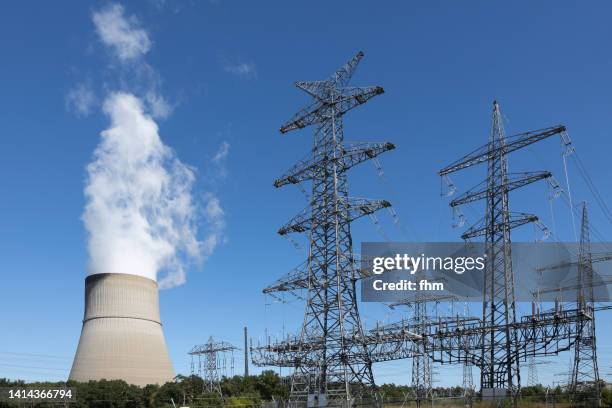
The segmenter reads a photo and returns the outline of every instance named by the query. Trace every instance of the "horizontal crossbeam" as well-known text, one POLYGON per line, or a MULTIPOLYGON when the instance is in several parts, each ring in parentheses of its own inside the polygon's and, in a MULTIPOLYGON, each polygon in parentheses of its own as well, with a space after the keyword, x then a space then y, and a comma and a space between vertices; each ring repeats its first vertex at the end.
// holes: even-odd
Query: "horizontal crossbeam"
POLYGON ((273 182, 276 188, 289 184, 295 184, 312 179, 322 172, 330 161, 335 162, 337 173, 344 172, 358 164, 373 158, 387 151, 395 149, 395 145, 388 142, 363 142, 361 143, 345 143, 341 145, 336 153, 335 157, 323 157, 317 160, 309 159, 304 160, 298 163, 294 166, 284 175, 273 182))
POLYGON ((496 186, 493 190, 488 187, 486 180, 481 183, 450 202, 450 206, 454 207, 487 198, 489 196, 495 196, 502 193, 504 190, 508 192, 522 187, 537 181, 551 177, 553 173, 546 171, 539 172, 530 172, 509 174, 509 178, 506 182, 496 186))
POLYGON ((526 132, 506 138, 506 143, 502 146, 497 146, 492 149, 488 143, 468 154, 462 158, 448 166, 442 169, 438 173, 441 177, 471 166, 486 162, 492 157, 500 156, 501 153, 507 154, 552 136, 565 132, 566 128, 562 125, 559 125, 539 130, 526 132))
POLYGON ((293 130, 301 129, 314 124, 319 124, 332 117, 339 118, 350 110, 365 103, 374 97, 384 93, 384 89, 378 85, 371 87, 354 87, 341 89, 339 95, 333 95, 322 102, 319 98, 312 104, 300 111, 280 128, 280 133, 286 133, 293 130))
MULTIPOLYGON (((488 231, 490 235, 502 231, 504 224, 500 223, 492 225, 486 225, 483 220, 481 222, 473 226, 460 236, 465 240, 485 235, 488 231)), ((511 229, 524 225, 531 222, 537 222, 538 218, 536 215, 524 213, 510 213, 510 220, 508 226, 511 229)))
POLYGON ((383 208, 391 207, 390 201, 382 200, 371 200, 360 198, 353 198, 345 199, 339 198, 340 204, 339 208, 331 210, 331 214, 329 213, 324 217, 318 217, 317 214, 323 211, 328 211, 328 209, 320 206, 318 203, 314 203, 312 208, 308 207, 278 230, 279 235, 284 235, 295 232, 304 232, 310 230, 314 223, 325 227, 324 223, 329 222, 335 218, 329 215, 340 215, 344 222, 351 222, 357 219, 375 212, 383 208))

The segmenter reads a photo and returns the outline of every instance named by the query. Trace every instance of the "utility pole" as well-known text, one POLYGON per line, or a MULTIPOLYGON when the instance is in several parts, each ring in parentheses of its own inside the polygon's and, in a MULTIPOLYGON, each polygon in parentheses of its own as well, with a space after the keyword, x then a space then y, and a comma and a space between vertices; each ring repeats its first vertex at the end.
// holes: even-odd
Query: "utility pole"
POLYGON ((249 376, 249 360, 247 339, 248 339, 247 327, 245 325, 244 330, 244 376, 245 378, 249 376))

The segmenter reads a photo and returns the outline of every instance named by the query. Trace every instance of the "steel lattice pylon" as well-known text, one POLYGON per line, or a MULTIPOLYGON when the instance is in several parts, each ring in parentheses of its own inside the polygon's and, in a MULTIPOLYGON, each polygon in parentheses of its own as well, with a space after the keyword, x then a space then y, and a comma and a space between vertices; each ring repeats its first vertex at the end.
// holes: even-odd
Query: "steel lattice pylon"
MULTIPOLYGON (((464 405, 467 408, 471 408, 473 405, 475 389, 474 390, 473 373, 473 368, 469 362, 469 351, 466 347, 465 354, 465 360, 463 364, 462 382, 464 405)), ((467 318, 469 317, 469 306, 467 302, 464 305, 464 317, 467 318)))
POLYGON ((539 384, 537 370, 535 357, 532 356, 529 358, 528 365, 527 386, 533 387, 539 384))
POLYGON ((474 398, 473 372, 471 365, 465 363, 463 364, 462 383, 464 404, 466 408, 472 407, 474 398))
POLYGON ((574 346, 574 355, 571 378, 570 391, 572 406, 594 406, 599 407, 601 403, 601 387, 598 369, 597 358, 595 330, 593 283, 593 263, 591 251, 588 215, 586 203, 584 203, 582 210, 582 220, 579 253, 578 258, 577 307, 581 312, 580 318, 577 324, 579 333, 574 346))
MULTIPOLYGON (((430 357, 428 353, 424 342, 416 341, 412 343, 414 348, 414 356, 412 360, 412 380, 411 384, 415 398, 416 406, 420 407, 422 403, 432 399, 432 377, 430 357)), ((421 299, 417 298, 413 304, 414 310, 414 318, 416 326, 420 328, 417 334, 422 335, 429 331, 428 328, 427 299, 421 299)))
POLYGON ((481 390, 483 399, 513 397, 515 402, 520 390, 520 374, 518 352, 519 343, 517 333, 514 328, 517 321, 514 288, 514 274, 512 268, 511 241, 511 229, 538 220, 535 215, 510 212, 508 199, 510 191, 520 188, 539 180, 549 178, 552 174, 546 171, 515 174, 508 173, 507 157, 510 153, 554 135, 565 132, 565 126, 557 126, 516 135, 506 140, 499 104, 493 101, 492 129, 487 144, 439 171, 439 175, 444 177, 451 173, 482 163, 487 163, 487 179, 483 183, 449 203, 453 207, 483 199, 486 200, 485 216, 481 223, 473 226, 462 235, 463 240, 484 236, 487 250, 487 258, 483 297, 483 324, 499 329, 489 331, 483 339, 481 369, 481 390))
POLYGON ((233 351, 238 349, 225 341, 215 341, 211 336, 206 344, 194 346, 188 354, 192 357, 191 367, 192 375, 195 374, 196 368, 194 358, 197 358, 197 370, 198 374, 204 381, 205 391, 218 394, 222 399, 223 397, 220 383, 223 376, 227 376, 227 362, 226 353, 231 353, 230 367, 233 372, 233 351))
POLYGON ((481 368, 481 385, 482 389, 491 388, 495 394, 497 388, 512 390, 520 384, 520 375, 518 358, 510 358, 518 341, 516 332, 507 325, 516 322, 516 312, 514 286, 514 275, 512 269, 510 229, 510 215, 508 203, 508 189, 501 187, 508 183, 507 157, 505 152, 506 140, 499 105, 494 102, 493 123, 489 143, 489 150, 495 152, 488 160, 488 173, 487 177, 488 189, 491 193, 487 195, 485 223, 486 227, 485 240, 487 245, 488 265, 484 289, 483 320, 492 325, 505 325, 505 330, 498 330, 485 337, 484 356, 484 363, 481 368))
POLYGON ((343 117, 345 113, 384 92, 381 87, 346 87, 364 53, 359 52, 327 80, 308 82, 297 82, 296 86, 310 95, 314 100, 312 104, 299 112, 279 130, 284 133, 311 125, 316 126, 311 158, 299 163, 273 184, 277 187, 309 181, 313 184, 309 207, 278 231, 282 235, 298 232, 308 233, 309 255, 305 264, 307 276, 304 286, 308 289, 307 302, 292 379, 289 405, 296 407, 350 406, 365 395, 364 391, 372 392, 375 386, 371 367, 372 363, 367 346, 361 340, 364 335, 357 304, 355 282, 358 277, 354 258, 350 224, 354 220, 391 205, 386 201, 377 201, 349 198, 346 172, 353 166, 394 148, 391 143, 370 143, 350 144, 344 142, 343 117), (312 347, 313 339, 323 339, 323 345, 317 340, 317 347, 312 347), (305 364, 306 361, 318 361, 317 365, 305 364))

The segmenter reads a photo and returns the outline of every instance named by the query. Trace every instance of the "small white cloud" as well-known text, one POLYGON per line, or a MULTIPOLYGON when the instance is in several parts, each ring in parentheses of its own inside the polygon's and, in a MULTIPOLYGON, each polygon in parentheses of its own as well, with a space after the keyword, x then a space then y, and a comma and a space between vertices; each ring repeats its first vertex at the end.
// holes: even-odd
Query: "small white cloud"
POLYGON ((226 162, 230 149, 230 145, 227 141, 223 141, 219 148, 210 161, 212 165, 209 182, 214 185, 219 181, 227 177, 228 172, 226 162))
POLYGON ((254 76, 256 73, 256 68, 253 63, 241 62, 242 63, 232 64, 228 63, 224 64, 224 69, 226 72, 241 76, 254 76))
POLYGON ((114 51, 120 60, 125 61, 136 59, 146 54, 151 48, 151 41, 147 32, 139 26, 138 20, 134 17, 126 17, 124 9, 120 4, 112 4, 107 7, 97 11, 92 14, 92 19, 97 33, 103 43, 114 51))
POLYGON ((166 0, 149 0, 152 5, 158 10, 162 10, 165 6, 166 4, 166 0))
POLYGON ((227 157, 229 153, 230 145, 227 141, 223 141, 220 147, 213 157, 211 161, 216 164, 221 164, 222 161, 227 158, 227 157))
POLYGON ((81 83, 70 90, 65 97, 65 104, 67 110, 74 113, 78 116, 86 116, 90 114, 96 102, 96 97, 93 90, 88 85, 81 83))

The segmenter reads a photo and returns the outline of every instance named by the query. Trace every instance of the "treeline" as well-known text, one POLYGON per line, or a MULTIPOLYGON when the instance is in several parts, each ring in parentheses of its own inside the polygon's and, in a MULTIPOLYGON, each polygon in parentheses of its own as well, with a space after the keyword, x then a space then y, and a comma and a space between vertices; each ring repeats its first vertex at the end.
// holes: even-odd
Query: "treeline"
MULTIPOLYGON (((162 408, 173 407, 172 400, 179 407, 202 408, 225 407, 260 408, 265 401, 285 401, 288 396, 288 383, 272 371, 265 371, 255 376, 236 376, 222 379, 220 384, 224 398, 223 402, 218 394, 208 390, 203 380, 197 376, 177 376, 175 382, 170 382, 161 386, 153 385, 142 387, 131 385, 121 380, 103 380, 84 383, 72 382, 51 382, 29 383, 0 379, 0 388, 26 387, 30 389, 47 389, 68 387, 75 390, 76 400, 67 406, 74 408, 140 408, 147 407, 162 408)), ((549 389, 540 385, 530 387, 522 387, 520 406, 529 406, 546 402, 565 406, 569 401, 569 396, 565 390, 560 387, 549 389)), ((390 384, 382 384, 377 391, 386 405, 392 406, 405 400, 412 401, 414 393, 410 386, 390 384)), ((457 387, 435 387, 432 391, 434 399, 446 406, 462 406, 463 388, 457 387)), ((56 403, 12 403, 0 401, 0 407, 56 407, 65 405, 56 403)), ((604 388, 602 394, 602 407, 612 407, 612 390, 604 388)), ((477 393, 473 401, 479 401, 477 393)))
MULTIPOLYGON (((570 396, 566 389, 559 386, 553 388, 549 388, 542 385, 536 385, 521 388, 521 398, 518 406, 530 407, 531 406, 543 406, 547 403, 551 406, 558 404, 557 407, 569 406, 570 396)), ((458 386, 453 387, 433 387, 432 392, 435 405, 447 407, 452 406, 463 407, 463 388, 458 386)), ((379 392, 385 404, 402 403, 405 399, 408 401, 414 401, 414 392, 411 386, 390 384, 384 384, 379 387, 379 392)), ((601 383, 602 390, 601 407, 612 408, 612 389, 605 386, 605 383, 601 383)), ((475 392, 473 399, 475 406, 482 406, 484 404, 475 403, 481 399, 479 393, 475 392)), ((595 401, 590 401, 586 400, 580 405, 586 407, 592 407, 596 406, 595 401)))
MULTIPOLYGON (((72 381, 57 383, 50 382, 30 383, 0 379, 0 388, 13 387, 25 387, 29 389, 74 388, 76 396, 76 402, 70 403, 70 408, 162 408, 173 407, 172 400, 178 406, 188 406, 192 408, 215 407, 260 407, 262 401, 286 399, 288 394, 287 388, 283 385, 280 377, 272 371, 264 371, 260 375, 244 377, 237 376, 221 379, 221 387, 225 400, 222 401, 218 394, 207 390, 204 381, 199 376, 177 376, 176 381, 167 383, 163 385, 149 385, 142 387, 131 385, 121 380, 104 380, 81 383, 72 381)), ((64 406, 49 402, 33 404, 29 403, 23 404, 5 402, 0 402, 0 407, 47 407, 64 406)))

